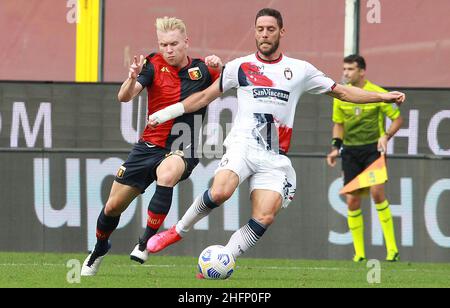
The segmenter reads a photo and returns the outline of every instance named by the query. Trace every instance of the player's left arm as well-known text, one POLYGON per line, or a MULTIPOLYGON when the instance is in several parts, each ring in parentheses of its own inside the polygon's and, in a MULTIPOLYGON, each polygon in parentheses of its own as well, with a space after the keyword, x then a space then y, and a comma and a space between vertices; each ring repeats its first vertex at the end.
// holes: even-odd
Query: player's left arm
POLYGON ((345 86, 337 84, 332 90, 326 94, 337 99, 344 101, 360 104, 374 103, 378 102, 395 103, 400 106, 406 99, 406 95, 404 93, 395 91, 393 92, 381 93, 375 92, 371 92, 355 87, 345 86))

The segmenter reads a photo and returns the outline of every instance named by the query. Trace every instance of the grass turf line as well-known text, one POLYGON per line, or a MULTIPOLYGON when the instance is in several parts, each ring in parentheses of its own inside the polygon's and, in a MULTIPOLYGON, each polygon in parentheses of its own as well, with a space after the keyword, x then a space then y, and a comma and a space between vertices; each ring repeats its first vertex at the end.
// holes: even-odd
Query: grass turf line
POLYGON ((127 255, 108 255, 104 260, 96 277, 81 277, 81 283, 69 284, 66 277, 70 269, 66 266, 68 261, 74 259, 79 260, 81 264, 87 255, 77 254, 23 253, 0 253, 0 287, 45 287, 80 288, 102 287, 175 288, 312 288, 318 287, 333 288, 350 287, 363 288, 380 287, 384 288, 423 287, 450 287, 450 264, 414 263, 403 262, 397 263, 381 262, 381 284, 368 284, 367 275, 370 269, 366 267, 365 263, 356 264, 350 261, 266 259, 254 259, 240 258, 237 262, 237 268, 231 278, 225 281, 211 281, 194 279, 197 272, 197 259, 192 257, 152 256, 144 266, 131 261, 127 255))

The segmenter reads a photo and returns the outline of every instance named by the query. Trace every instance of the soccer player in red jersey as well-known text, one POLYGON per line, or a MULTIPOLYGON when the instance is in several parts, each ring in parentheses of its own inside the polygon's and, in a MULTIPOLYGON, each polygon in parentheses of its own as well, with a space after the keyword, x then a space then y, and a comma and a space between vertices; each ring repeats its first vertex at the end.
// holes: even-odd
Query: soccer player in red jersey
MULTIPOLYGON (((206 111, 206 107, 192 113, 187 113, 154 129, 146 127, 139 141, 134 147, 127 160, 119 169, 112 187, 108 201, 98 217, 96 234, 97 242, 93 251, 85 260, 81 272, 82 276, 92 276, 96 274, 104 257, 110 249, 109 237, 119 224, 120 216, 134 199, 145 191, 148 186, 156 181, 156 191, 148 207, 148 220, 145 232, 130 255, 131 259, 142 264, 148 259, 148 253, 146 249, 147 242, 159 229, 168 213, 172 203, 173 187, 179 182, 188 178, 199 161, 196 155, 194 124, 195 117, 203 117, 206 111), (174 148, 175 141, 182 137, 183 132, 174 129, 178 123, 190 126, 192 132, 189 145, 182 143, 180 147, 174 148)), ((189 45, 184 22, 180 19, 164 17, 156 19, 156 27, 159 46, 159 52, 145 57, 141 55, 139 60, 135 57, 129 71, 129 76, 120 89, 118 96, 119 102, 129 102, 146 87, 148 94, 148 115, 172 105, 186 98, 192 94, 206 89, 219 77, 222 66, 221 60, 215 56, 209 56, 203 60, 190 58, 187 54, 189 45)))

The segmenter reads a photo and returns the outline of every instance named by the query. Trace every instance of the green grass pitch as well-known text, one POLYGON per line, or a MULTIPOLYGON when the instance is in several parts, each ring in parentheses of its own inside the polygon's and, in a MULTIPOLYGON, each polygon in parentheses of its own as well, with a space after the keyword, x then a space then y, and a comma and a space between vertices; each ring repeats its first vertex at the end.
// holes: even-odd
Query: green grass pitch
POLYGON ((364 263, 355 264, 350 261, 331 261, 252 259, 242 258, 238 260, 236 271, 230 279, 225 281, 216 281, 198 280, 194 277, 197 272, 197 259, 192 257, 152 256, 145 265, 140 265, 129 260, 127 255, 108 255, 104 260, 98 275, 94 277, 82 277, 80 283, 71 283, 67 281, 68 272, 76 267, 68 267, 68 261, 73 260, 74 264, 82 263, 86 255, 78 254, 6 253, 2 252, 0 256, 0 287, 65 287, 69 288, 112 287, 173 288, 307 288, 324 287, 338 288, 345 287, 382 288, 401 287, 450 287, 450 264, 433 264, 401 262, 397 263, 391 263, 381 262, 381 280, 379 284, 368 284, 367 277, 370 270, 364 263))

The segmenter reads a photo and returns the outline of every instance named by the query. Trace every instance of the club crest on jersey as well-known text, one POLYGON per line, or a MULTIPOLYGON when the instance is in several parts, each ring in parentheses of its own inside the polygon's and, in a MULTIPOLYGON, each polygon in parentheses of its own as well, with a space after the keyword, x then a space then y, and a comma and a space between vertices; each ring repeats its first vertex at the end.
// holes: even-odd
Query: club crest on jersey
POLYGON ((202 78, 202 74, 199 68, 200 67, 189 68, 188 72, 190 79, 195 81, 196 80, 200 80, 202 78))
POLYGON ((284 71, 284 75, 287 80, 291 80, 293 77, 293 73, 291 69, 290 68, 286 68, 284 71))

